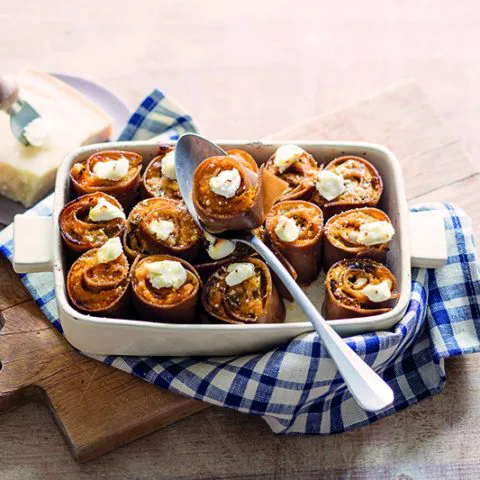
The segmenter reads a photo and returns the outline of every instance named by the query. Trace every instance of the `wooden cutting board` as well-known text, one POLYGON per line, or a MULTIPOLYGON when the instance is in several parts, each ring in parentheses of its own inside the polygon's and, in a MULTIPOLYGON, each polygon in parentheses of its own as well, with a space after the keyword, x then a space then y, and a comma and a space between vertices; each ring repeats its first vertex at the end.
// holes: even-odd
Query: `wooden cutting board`
MULTIPOLYGON (((203 403, 176 396, 117 370, 88 359, 75 351, 49 324, 33 302, 6 260, 0 257, 0 324, 3 328, 0 333, 0 411, 5 411, 27 401, 39 401, 47 404, 77 461, 86 461, 209 406, 203 403)), ((395 152, 401 161, 406 181, 408 198, 415 201, 428 200, 457 199, 473 218, 476 225, 480 225, 480 209, 470 204, 468 192, 480 191, 479 176, 454 137, 449 134, 442 122, 433 111, 421 90, 416 84, 406 83, 349 107, 314 119, 269 137, 278 139, 361 140, 385 144, 395 152)))

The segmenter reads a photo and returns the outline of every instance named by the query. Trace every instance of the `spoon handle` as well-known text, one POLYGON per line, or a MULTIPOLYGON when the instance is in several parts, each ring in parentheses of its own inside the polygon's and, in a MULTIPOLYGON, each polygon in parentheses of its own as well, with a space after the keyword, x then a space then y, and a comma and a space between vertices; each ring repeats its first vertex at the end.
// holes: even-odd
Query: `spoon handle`
POLYGON ((272 251, 255 235, 251 238, 238 240, 249 245, 258 252, 277 275, 308 317, 337 367, 353 396, 360 406, 368 411, 378 411, 392 404, 394 397, 392 390, 383 379, 352 350, 326 321, 272 251))

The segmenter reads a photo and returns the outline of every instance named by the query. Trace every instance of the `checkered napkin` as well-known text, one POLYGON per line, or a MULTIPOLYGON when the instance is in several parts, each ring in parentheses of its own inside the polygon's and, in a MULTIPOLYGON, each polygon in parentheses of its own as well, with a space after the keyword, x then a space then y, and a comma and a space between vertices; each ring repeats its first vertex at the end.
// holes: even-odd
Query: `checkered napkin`
MULTIPOLYGON (((345 339, 349 346, 365 359, 392 387, 395 397, 393 406, 375 414, 362 410, 353 399, 316 333, 303 334, 289 343, 267 353, 225 358, 185 358, 94 356, 92 357, 176 393, 264 418, 275 433, 322 434, 338 432, 372 422, 442 390, 445 383, 444 358, 480 351, 480 276, 474 252, 474 242, 471 221, 462 211, 451 205, 426 204, 416 207, 415 211, 436 210, 442 212, 445 221, 449 257, 447 266, 437 270, 412 269, 412 294, 407 313, 392 330, 355 336, 345 339)), ((160 134, 165 138, 175 138, 185 131, 194 131, 195 127, 190 117, 181 114, 179 108, 156 90, 141 105, 122 134, 121 140, 144 139, 160 134)), ((55 303, 53 277, 51 273, 21 275, 22 281, 47 318, 61 331, 55 303)), ((12 255, 12 227, 7 227, 0 235, 0 251, 10 260, 12 255)), ((32 214, 44 215, 51 213, 51 197, 31 209, 32 214)))

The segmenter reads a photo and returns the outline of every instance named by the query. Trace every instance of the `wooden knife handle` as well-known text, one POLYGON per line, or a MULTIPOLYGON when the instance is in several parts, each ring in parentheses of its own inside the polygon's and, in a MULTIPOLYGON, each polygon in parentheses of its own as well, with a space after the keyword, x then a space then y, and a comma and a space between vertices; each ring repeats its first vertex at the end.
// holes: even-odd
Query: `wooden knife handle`
POLYGON ((0 78, 0 110, 6 110, 10 107, 17 101, 19 94, 19 89, 17 81, 14 75, 2 75, 0 78))

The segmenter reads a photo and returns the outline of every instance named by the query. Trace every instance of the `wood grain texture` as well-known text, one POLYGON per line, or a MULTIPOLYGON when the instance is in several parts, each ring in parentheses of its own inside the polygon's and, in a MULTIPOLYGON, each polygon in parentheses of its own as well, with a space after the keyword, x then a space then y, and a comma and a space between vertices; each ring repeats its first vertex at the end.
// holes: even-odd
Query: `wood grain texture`
MULTIPOLYGON (((0 412, 5 411, 28 401, 38 401, 46 404, 63 434, 75 459, 79 461, 86 461, 184 417, 206 408, 206 404, 174 395, 124 373, 83 356, 71 347, 43 316, 33 301, 29 300, 9 306, 1 311, 3 327, 0 333, 0 359, 2 366, 0 373, 0 412)), ((23 287, 16 278, 11 280, 8 295, 14 300, 23 292, 23 287)), ((10 267, 4 264, 1 272, 11 272, 10 267)))
MULTIPOLYGON (((206 135, 219 138, 256 138, 353 101, 382 87, 413 76, 428 93, 428 100, 422 93, 411 115, 403 111, 402 121, 415 123, 416 112, 432 103, 460 139, 459 143, 451 136, 432 140, 428 155, 417 152, 422 164, 435 163, 437 153, 443 161, 450 141, 467 146, 475 161, 480 152, 477 128, 480 102, 480 64, 475 61, 479 35, 480 8, 475 0, 460 2, 409 0, 399 2, 339 0, 335 2, 309 0, 300 4, 292 0, 227 2, 219 0, 170 0, 166 2, 113 0, 77 2, 19 0, 1 3, 0 71, 14 71, 27 62, 45 70, 69 72, 98 80, 125 98, 132 108, 154 85, 177 98, 192 112, 206 135), (17 33, 21 21, 22 36, 17 33)), ((261 420, 213 407, 81 466, 75 463, 43 405, 30 404, 0 416, 0 479, 37 479, 268 478, 479 478, 478 435, 480 368, 476 355, 447 361, 448 382, 445 392, 370 426, 345 434, 326 437, 275 437, 261 420)), ((419 199, 456 201, 477 219, 478 179, 462 179, 458 172, 466 163, 461 162, 441 171, 446 183, 424 196, 421 188, 410 191, 419 199), (452 185, 450 174, 459 180, 452 185)), ((327 125, 345 124, 345 108, 342 121, 336 114, 325 116, 318 125, 319 131, 328 131, 327 125)), ((15 276, 0 265, 0 291, 15 276)), ((26 293, 13 288, 8 296, 14 304, 27 300, 26 293)), ((426 122, 411 130, 417 136, 434 121, 428 114, 426 122)), ((374 140, 388 143, 395 140, 395 132, 389 137, 377 136, 374 140)), ((371 140, 356 120, 351 120, 364 139, 371 140)), ((388 111, 376 125, 382 130, 388 111)), ((413 154, 418 138, 409 138, 413 154)))

